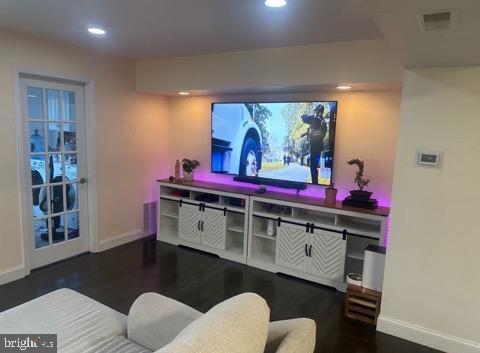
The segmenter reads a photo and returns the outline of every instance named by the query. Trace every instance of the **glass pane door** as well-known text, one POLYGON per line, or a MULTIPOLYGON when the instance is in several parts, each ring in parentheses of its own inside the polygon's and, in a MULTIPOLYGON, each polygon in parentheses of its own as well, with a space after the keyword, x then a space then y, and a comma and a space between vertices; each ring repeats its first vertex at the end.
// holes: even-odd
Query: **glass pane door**
POLYGON ((32 177, 32 186, 35 248, 40 248, 79 237, 78 206, 78 173, 76 143, 75 92, 51 89, 45 89, 41 87, 27 86, 27 96, 29 135, 31 150, 30 162, 32 177))
MULTIPOLYGON (((76 133, 83 131, 83 90, 79 87, 33 80, 23 80, 23 91, 25 95, 24 114, 27 127, 31 177, 32 213, 33 219, 32 228, 34 250, 46 249, 71 242, 81 236, 80 230, 82 210, 85 206, 86 190, 85 179, 81 179, 80 175, 85 175, 82 168, 83 158, 82 151, 83 145, 76 133)), ((49 257, 57 259, 62 256, 61 252, 49 257)), ((37 263, 46 263, 52 262, 45 258, 37 263)), ((79 250, 85 251, 86 240, 79 250)))

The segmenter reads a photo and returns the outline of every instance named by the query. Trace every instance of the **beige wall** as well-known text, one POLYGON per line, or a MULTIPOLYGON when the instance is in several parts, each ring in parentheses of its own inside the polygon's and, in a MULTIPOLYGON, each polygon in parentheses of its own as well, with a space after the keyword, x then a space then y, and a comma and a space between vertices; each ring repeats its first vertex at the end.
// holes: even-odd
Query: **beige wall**
POLYGON ((276 87, 282 88, 289 87, 343 83, 381 82, 398 82, 402 81, 403 69, 398 59, 394 56, 385 40, 365 40, 352 42, 333 43, 304 46, 255 50, 183 57, 156 59, 137 62, 137 89, 141 91, 161 93, 175 93, 182 90, 195 90, 219 92, 276 87))
MULTIPOLYGON (((217 101, 271 101, 314 100, 320 99, 329 100, 339 100, 339 105, 335 151, 334 174, 336 185, 339 190, 339 198, 345 196, 349 190, 354 189, 353 179, 355 169, 346 164, 347 159, 358 157, 366 161, 366 172, 371 179, 371 189, 383 205, 389 205, 393 174, 393 166, 395 154, 395 148, 400 106, 400 91, 381 91, 379 92, 353 92, 343 93, 331 92, 242 96, 200 97, 181 97, 169 98, 169 103, 171 138, 171 156, 173 161, 185 157, 198 159, 201 163, 200 170, 197 174, 198 178, 221 181, 227 181, 233 178, 229 176, 215 175, 210 174, 210 126, 211 103, 217 101)), ((310 186, 308 193, 323 197, 324 193, 319 187, 310 186)), ((172 173, 173 165, 170 165, 170 173, 172 173)))
POLYGON ((380 329, 395 334, 451 352, 468 352, 459 346, 449 346, 441 337, 423 334, 416 338, 415 333, 424 329, 477 342, 475 353, 480 347, 480 279, 479 264, 480 232, 478 227, 480 192, 479 174, 480 138, 480 67, 463 68, 422 69, 406 71, 395 169, 392 216, 381 313, 385 320, 380 320, 380 329), (415 149, 424 149, 444 151, 444 160, 441 169, 414 167, 415 149))
POLYGON ((19 183, 13 95, 13 66, 50 72, 92 78, 95 82, 96 124, 97 144, 98 232, 99 238, 103 240, 142 229, 141 216, 143 201, 153 200, 154 180, 163 173, 162 165, 168 155, 168 123, 165 99, 154 95, 135 93, 135 69, 132 61, 106 55, 96 54, 70 46, 62 45, 9 31, 0 30, 0 214, 0 273, 23 263, 22 249, 21 220, 19 201, 19 183))

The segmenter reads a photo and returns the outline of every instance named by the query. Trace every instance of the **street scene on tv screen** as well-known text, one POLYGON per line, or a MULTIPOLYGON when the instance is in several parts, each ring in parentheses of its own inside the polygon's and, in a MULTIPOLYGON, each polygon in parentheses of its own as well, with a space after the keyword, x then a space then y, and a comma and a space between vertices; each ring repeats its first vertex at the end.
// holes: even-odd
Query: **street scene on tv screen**
POLYGON ((219 173, 275 179, 324 185, 330 185, 332 176, 333 157, 337 108, 337 102, 291 102, 287 103, 216 103, 212 105, 212 144, 211 167, 212 172, 219 173))

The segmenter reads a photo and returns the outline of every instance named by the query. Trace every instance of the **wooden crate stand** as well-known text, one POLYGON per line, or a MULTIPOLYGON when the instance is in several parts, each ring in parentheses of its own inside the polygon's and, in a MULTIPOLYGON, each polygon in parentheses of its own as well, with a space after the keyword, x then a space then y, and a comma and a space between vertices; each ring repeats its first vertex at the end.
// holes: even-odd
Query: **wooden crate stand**
POLYGON ((372 325, 376 325, 377 319, 379 314, 382 294, 379 292, 354 285, 348 284, 345 303, 345 316, 352 319, 361 321, 372 325))

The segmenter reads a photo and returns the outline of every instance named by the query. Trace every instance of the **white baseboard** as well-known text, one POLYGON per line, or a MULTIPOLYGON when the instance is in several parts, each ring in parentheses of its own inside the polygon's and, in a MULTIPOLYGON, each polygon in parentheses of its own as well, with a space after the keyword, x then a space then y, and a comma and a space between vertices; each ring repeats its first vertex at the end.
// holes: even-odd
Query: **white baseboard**
MULTIPOLYGON (((123 234, 100 241, 98 245, 98 251, 101 252, 142 238, 148 236, 152 234, 151 232, 143 232, 143 230, 138 230, 123 234)), ((1 285, 26 277, 26 270, 24 265, 17 266, 0 271, 0 285, 1 285)))
POLYGON ((480 353, 480 343, 475 342, 435 331, 427 328, 402 321, 381 315, 378 317, 377 328, 378 331, 402 338, 419 344, 450 353, 480 353))
POLYGON ((134 241, 142 238, 150 234, 144 234, 143 230, 139 229, 141 230, 136 230, 128 233, 122 234, 100 241, 98 247, 98 251, 100 252, 119 246, 127 243, 133 241, 134 241))
POLYGON ((1 271, 0 272, 0 285, 20 279, 25 277, 26 271, 25 272, 25 267, 24 265, 20 265, 1 271))

